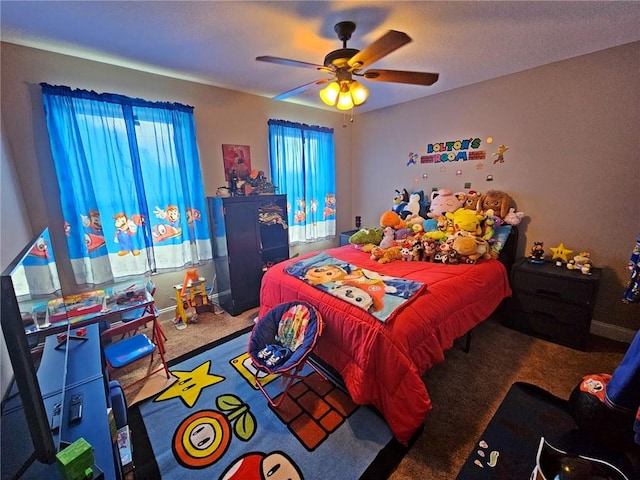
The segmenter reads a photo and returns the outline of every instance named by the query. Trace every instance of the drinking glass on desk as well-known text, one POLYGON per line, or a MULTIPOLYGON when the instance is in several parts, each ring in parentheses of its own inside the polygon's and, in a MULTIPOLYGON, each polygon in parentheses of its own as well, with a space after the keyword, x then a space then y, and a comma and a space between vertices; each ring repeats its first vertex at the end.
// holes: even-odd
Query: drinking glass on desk
POLYGON ((35 325, 37 330, 47 329, 51 325, 49 317, 49 311, 47 307, 44 311, 33 311, 33 317, 35 320, 35 325))

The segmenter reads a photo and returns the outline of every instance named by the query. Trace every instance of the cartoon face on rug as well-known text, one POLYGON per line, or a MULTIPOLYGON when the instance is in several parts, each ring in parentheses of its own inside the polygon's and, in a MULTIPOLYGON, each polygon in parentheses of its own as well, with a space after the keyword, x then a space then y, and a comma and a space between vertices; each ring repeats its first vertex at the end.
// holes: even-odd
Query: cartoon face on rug
POLYGON ((375 283, 371 284, 363 284, 351 281, 348 281, 341 285, 336 285, 330 288, 331 294, 365 310, 371 312, 381 311, 384 307, 383 297, 385 293, 384 284, 375 283))
POLYGON ((283 452, 275 451, 269 454, 259 453, 251 453, 237 459, 219 480, 303 480, 303 476, 296 464, 283 452))

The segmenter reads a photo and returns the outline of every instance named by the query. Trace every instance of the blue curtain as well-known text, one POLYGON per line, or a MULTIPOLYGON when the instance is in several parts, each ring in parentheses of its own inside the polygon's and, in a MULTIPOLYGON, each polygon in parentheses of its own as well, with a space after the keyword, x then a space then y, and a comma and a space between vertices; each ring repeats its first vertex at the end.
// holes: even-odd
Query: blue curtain
POLYGON ((112 94, 103 94, 42 83, 41 87, 49 138, 59 186, 69 254, 77 284, 100 284, 154 272, 181 269, 212 258, 204 195, 196 139, 193 107, 173 103, 153 102, 112 94))
POLYGON ((291 243, 310 242, 335 235, 336 231, 335 159, 333 129, 278 120, 269 120, 269 145, 270 165, 274 184, 278 187, 278 192, 287 194, 289 222, 289 238, 291 243))

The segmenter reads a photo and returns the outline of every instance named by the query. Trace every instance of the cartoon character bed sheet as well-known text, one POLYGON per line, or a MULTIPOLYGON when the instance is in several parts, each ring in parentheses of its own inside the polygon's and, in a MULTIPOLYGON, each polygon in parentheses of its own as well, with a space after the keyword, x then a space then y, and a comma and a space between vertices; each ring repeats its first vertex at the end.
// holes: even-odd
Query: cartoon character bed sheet
POLYGON ((506 269, 500 261, 491 259, 473 264, 448 265, 426 262, 395 262, 382 264, 370 259, 370 255, 349 245, 325 250, 327 254, 343 262, 385 275, 406 279, 427 284, 426 289, 406 302, 391 320, 384 323, 365 310, 285 272, 287 266, 318 254, 314 252, 280 263, 269 269, 263 277, 260 298, 260 318, 279 303, 297 300, 309 302, 319 310, 327 324, 313 352, 340 373, 353 400, 359 404, 373 404, 383 415, 397 439, 406 444, 421 425, 431 408, 431 400, 421 376, 427 369, 444 360, 444 352, 453 345, 453 341, 487 318, 511 292, 506 269))

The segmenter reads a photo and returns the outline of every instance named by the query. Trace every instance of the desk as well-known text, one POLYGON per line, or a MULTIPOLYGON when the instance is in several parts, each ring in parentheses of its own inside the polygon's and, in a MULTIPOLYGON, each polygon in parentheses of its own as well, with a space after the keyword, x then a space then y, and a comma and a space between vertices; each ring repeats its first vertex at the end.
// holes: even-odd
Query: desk
MULTIPOLYGON (((120 479, 119 457, 117 449, 112 442, 108 423, 107 408, 108 383, 102 368, 102 358, 98 325, 94 324, 87 326, 86 341, 73 340, 65 344, 64 348, 56 349, 57 341, 55 335, 46 338, 42 362, 37 374, 46 410, 51 415, 56 404, 64 403, 62 410, 63 414, 59 432, 54 435, 54 442, 58 445, 62 442, 73 442, 82 436, 93 447, 96 465, 105 473, 105 480, 120 479), (68 419, 69 405, 74 394, 83 394, 82 419, 76 423, 70 423, 68 419), (68 375, 65 382, 65 355, 68 375)), ((9 471, 15 471, 18 466, 22 465, 32 450, 29 434, 25 430, 24 412, 18 398, 11 398, 11 405, 6 405, 2 417, 2 465, 9 471)), ((34 462, 26 472, 24 478, 37 479, 58 479, 62 478, 56 464, 50 465, 34 462)))
POLYGON ((125 313, 138 309, 143 309, 142 314, 155 314, 153 297, 146 287, 145 281, 120 283, 90 292, 67 296, 45 302, 20 302, 20 308, 22 312, 34 312, 34 317, 39 313, 48 312, 51 324, 47 327, 38 329, 35 324, 26 327, 25 331, 30 341, 35 338, 38 343, 48 336, 67 331, 69 325, 76 328, 113 319, 125 313))

